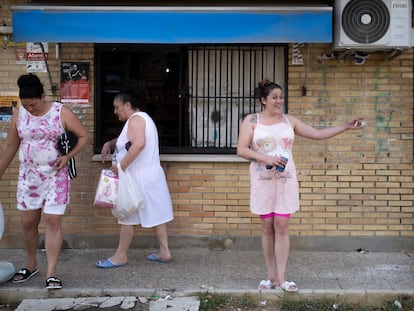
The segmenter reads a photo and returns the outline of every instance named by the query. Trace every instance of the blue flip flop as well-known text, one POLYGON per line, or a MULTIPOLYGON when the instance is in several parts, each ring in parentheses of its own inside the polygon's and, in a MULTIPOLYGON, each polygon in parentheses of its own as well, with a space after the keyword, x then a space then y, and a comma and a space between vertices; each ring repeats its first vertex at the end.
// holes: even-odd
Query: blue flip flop
POLYGON ((96 267, 101 268, 114 268, 124 266, 128 263, 123 263, 119 264, 115 263, 108 258, 107 259, 101 260, 100 260, 96 263, 96 267))
POLYGON ((155 253, 153 253, 147 257, 148 260, 156 262, 165 263, 169 263, 173 260, 172 259, 168 260, 161 258, 155 253))

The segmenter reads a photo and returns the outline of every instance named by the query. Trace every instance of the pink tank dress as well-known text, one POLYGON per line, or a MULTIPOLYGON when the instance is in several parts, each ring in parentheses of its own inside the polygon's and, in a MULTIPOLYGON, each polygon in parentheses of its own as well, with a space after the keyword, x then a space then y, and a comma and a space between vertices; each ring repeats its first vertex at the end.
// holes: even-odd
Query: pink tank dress
POLYGON ((271 170, 266 168, 266 164, 259 162, 250 162, 250 169, 251 190, 250 203, 250 209, 253 214, 264 215, 272 213, 285 214, 291 214, 299 210, 299 190, 295 165, 292 155, 292 148, 294 140, 294 131, 286 115, 283 115, 282 120, 276 124, 266 125, 260 123, 259 114, 257 114, 257 123, 253 135, 251 146, 252 150, 263 154, 275 156, 282 156, 288 159, 284 172, 278 172, 274 166, 271 170))
POLYGON ((57 144, 58 137, 64 132, 60 117, 62 104, 54 101, 49 111, 45 114, 41 116, 33 116, 27 110, 22 107, 19 108, 19 114, 17 124, 17 129, 20 140, 19 155, 19 159, 20 163, 17 190, 17 208, 20 210, 32 210, 41 208, 45 206, 59 206, 69 204, 69 193, 70 183, 68 175, 68 170, 66 167, 58 171, 54 169, 54 165, 59 155, 57 144))

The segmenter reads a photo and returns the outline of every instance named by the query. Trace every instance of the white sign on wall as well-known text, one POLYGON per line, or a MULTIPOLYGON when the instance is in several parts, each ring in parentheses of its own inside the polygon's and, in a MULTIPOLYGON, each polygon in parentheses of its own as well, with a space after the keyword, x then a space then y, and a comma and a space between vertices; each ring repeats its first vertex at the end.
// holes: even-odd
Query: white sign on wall
POLYGON ((47 66, 46 68, 45 58, 48 59, 48 43, 44 42, 41 44, 43 44, 44 52, 44 56, 43 53, 41 45, 38 43, 31 42, 27 42, 26 47, 26 68, 27 72, 47 72, 47 66))

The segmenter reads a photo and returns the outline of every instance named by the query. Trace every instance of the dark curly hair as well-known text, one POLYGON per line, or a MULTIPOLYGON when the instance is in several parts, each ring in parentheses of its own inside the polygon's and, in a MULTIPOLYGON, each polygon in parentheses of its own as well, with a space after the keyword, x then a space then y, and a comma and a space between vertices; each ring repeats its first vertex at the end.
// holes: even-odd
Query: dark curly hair
POLYGON ((44 93, 44 89, 43 85, 40 80, 37 76, 31 73, 27 74, 25 74, 20 76, 17 81, 17 84, 19 88, 19 97, 23 99, 26 98, 41 98, 44 93))

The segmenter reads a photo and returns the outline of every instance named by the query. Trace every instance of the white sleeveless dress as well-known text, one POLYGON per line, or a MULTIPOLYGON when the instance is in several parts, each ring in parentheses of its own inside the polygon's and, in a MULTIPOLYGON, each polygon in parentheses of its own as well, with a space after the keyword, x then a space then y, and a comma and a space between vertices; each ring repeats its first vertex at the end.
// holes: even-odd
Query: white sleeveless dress
POLYGON ((116 160, 118 164, 125 156, 127 152, 126 145, 129 141, 127 136, 128 122, 134 116, 139 116, 145 119, 146 124, 145 129, 145 146, 141 152, 133 162, 126 168, 134 178, 145 200, 145 207, 129 217, 118 221, 119 224, 130 225, 135 225, 140 224, 143 228, 150 228, 173 220, 173 209, 170 195, 164 171, 160 163, 157 128, 150 116, 144 112, 135 112, 128 120, 125 124, 117 140, 115 151, 116 160))

